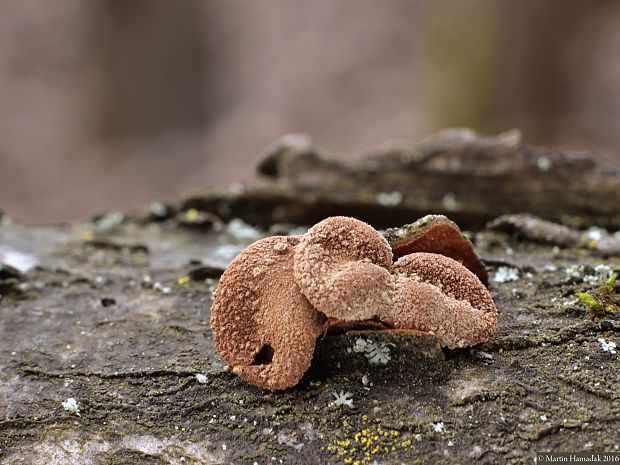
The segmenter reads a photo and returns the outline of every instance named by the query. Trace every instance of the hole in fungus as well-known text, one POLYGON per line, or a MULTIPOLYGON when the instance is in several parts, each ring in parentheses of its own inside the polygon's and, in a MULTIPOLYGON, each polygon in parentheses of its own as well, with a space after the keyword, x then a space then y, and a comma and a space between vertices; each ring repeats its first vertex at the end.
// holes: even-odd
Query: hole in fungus
POLYGON ((273 359, 274 353, 274 349, 268 344, 264 344, 254 358, 252 364, 253 366, 262 365, 267 365, 271 363, 273 359))

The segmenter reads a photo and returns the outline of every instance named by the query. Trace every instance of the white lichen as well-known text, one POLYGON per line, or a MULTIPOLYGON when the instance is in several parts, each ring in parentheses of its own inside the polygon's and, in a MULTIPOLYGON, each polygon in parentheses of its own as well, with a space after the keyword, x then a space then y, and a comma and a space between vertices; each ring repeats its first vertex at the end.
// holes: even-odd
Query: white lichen
POLYGON ((332 394, 335 400, 330 403, 331 406, 346 406, 350 408, 354 408, 353 399, 353 393, 347 391, 341 390, 337 392, 335 390, 332 394))
POLYGON ((571 265, 565 269, 566 278, 569 279, 575 279, 579 280, 582 279, 584 270, 584 266, 582 265, 571 265))
POLYGON ((304 445, 304 443, 297 441, 294 436, 283 432, 278 432, 276 437, 278 444, 285 445, 292 448, 300 452, 304 445))
POLYGON ((520 276, 518 269, 510 266, 499 266, 493 276, 492 280, 497 283, 504 283, 518 280, 520 276))
POLYGON ((199 383, 204 384, 206 383, 208 378, 207 377, 206 375, 199 373, 194 376, 199 383))
POLYGON ((4 245, 0 245, 0 263, 11 266, 21 272, 26 273, 39 264, 38 259, 34 256, 8 247, 4 245))
POLYGON ((356 339, 353 349, 355 353, 363 353, 371 365, 387 365, 391 359, 389 344, 381 344, 372 342, 369 338, 368 340, 361 338, 356 339))
POLYGON ((453 193, 449 192, 447 193, 446 193, 442 199, 442 205, 447 211, 456 212, 454 211, 459 211, 461 208, 460 202, 457 201, 456 197, 453 193))
POLYGON ((125 218, 122 212, 112 212, 104 215, 99 218, 94 222, 94 226, 96 230, 104 232, 110 231, 120 226, 124 222, 125 218))
POLYGON ((302 235, 307 233, 309 228, 306 226, 298 226, 288 231, 287 235, 290 236, 295 236, 302 235))
POLYGON ((172 290, 170 287, 162 285, 160 282, 155 282, 153 285, 153 289, 157 290, 163 293, 164 294, 169 294, 173 291, 172 290))
POLYGON ((548 158, 544 156, 540 156, 536 161, 537 168, 542 172, 547 172, 551 170, 553 166, 553 165, 552 161, 548 158))
POLYGON ((395 206, 399 205, 402 201, 403 197, 401 193, 397 191, 391 192, 383 192, 379 193, 376 197, 377 201, 380 205, 388 207, 395 206))
POLYGON ((443 432, 445 428, 444 422, 440 422, 432 424, 434 432, 439 433, 443 433, 443 432))
POLYGON ((210 257, 208 257, 208 262, 214 266, 227 267, 230 263, 245 247, 244 245, 240 244, 223 244, 216 247, 210 257))
POLYGON ((603 238, 605 230, 596 227, 592 227, 587 230, 585 234, 586 238, 590 241, 598 242, 603 238))
POLYGON ((158 201, 151 203, 149 207, 149 212, 154 216, 159 218, 164 217, 169 213, 169 208, 165 203, 158 201))
POLYGON ((312 149, 312 139, 310 135, 302 133, 290 133, 283 136, 277 141, 277 145, 282 148, 295 149, 301 151, 306 151, 312 149))
POLYGON ((607 341, 603 338, 602 337, 597 339, 603 351, 608 352, 612 354, 616 354, 616 348, 617 346, 615 342, 611 341, 607 341))
POLYGON ((248 240, 253 241, 259 239, 262 235, 261 231, 246 223, 243 220, 235 218, 228 223, 226 227, 226 233, 234 238, 238 240, 248 240))
POLYGON ((613 275, 614 271, 612 268, 607 265, 603 264, 599 264, 594 267, 594 274, 586 274, 583 278, 584 282, 594 285, 601 284, 605 282, 613 275))
POLYGON ((567 279, 581 281, 593 285, 597 285, 602 284, 610 278, 614 272, 612 268, 604 264, 599 264, 592 268, 586 267, 583 265, 572 265, 566 268, 565 273, 567 279))
POLYGON ((67 399, 65 400, 67 401, 62 402, 62 407, 70 413, 72 413, 78 416, 80 416, 79 408, 79 404, 77 402, 75 398, 71 397, 67 399))

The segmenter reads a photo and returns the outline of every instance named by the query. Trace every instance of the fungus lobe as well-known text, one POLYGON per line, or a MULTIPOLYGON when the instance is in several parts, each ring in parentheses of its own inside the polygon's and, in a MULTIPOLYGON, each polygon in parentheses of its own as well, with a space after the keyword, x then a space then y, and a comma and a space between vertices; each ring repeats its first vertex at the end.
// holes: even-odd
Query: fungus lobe
POLYGON ((321 334, 325 317, 316 311, 300 291, 293 277, 293 258, 294 248, 299 242, 299 238, 275 236, 260 240, 252 244, 238 255, 223 274, 217 289, 211 313, 211 325, 216 346, 222 356, 236 374, 251 384, 264 389, 277 390, 285 389, 296 385, 310 365, 317 337, 321 334))
POLYGON ((391 313, 383 316, 383 320, 399 328, 410 328, 432 332, 437 338, 441 346, 451 348, 471 346, 485 341, 495 330, 497 322, 497 311, 489 291, 475 275, 457 261, 443 255, 428 253, 413 253, 400 258, 394 263, 393 271, 396 281, 394 296, 394 307, 391 313))
POLYGON ((358 321, 369 320, 379 313, 387 312, 392 305, 389 291, 392 278, 389 271, 392 264, 392 254, 389 244, 374 228, 364 222, 348 217, 330 217, 316 224, 304 235, 294 254, 294 264, 295 278, 302 291, 313 306, 328 317, 345 321, 358 321))

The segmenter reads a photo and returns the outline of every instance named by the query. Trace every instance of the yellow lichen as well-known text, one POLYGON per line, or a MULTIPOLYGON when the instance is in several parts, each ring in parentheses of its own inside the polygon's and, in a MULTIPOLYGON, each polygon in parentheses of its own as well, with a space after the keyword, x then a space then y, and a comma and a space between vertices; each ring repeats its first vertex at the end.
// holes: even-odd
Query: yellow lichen
POLYGON ((363 415, 354 427, 349 421, 343 421, 341 430, 337 431, 332 442, 325 449, 342 459, 345 464, 356 465, 367 465, 375 461, 385 460, 401 451, 415 449, 412 439, 408 437, 409 432, 403 436, 400 431, 389 428, 382 428, 380 419, 370 420, 367 415, 363 415))
POLYGON ((81 232, 81 236, 82 240, 87 241, 91 241, 94 239, 94 235, 92 231, 86 230, 81 232))

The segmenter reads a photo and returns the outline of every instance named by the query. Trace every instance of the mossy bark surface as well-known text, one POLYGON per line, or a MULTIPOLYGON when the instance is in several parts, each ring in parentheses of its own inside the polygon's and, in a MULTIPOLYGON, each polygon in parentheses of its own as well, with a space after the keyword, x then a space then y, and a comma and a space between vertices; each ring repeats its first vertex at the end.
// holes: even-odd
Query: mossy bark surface
MULTIPOLYGON (((412 203, 371 205, 357 192, 332 196, 329 202, 289 185, 285 198, 253 196, 251 191, 228 193, 227 197, 197 196, 179 209, 156 207, 146 216, 107 215, 92 221, 67 225, 26 227, 1 218, 0 257, 4 263, 0 274, 0 464, 268 464, 533 463, 536 451, 617 451, 620 447, 620 355, 604 349, 610 341, 620 345, 620 318, 614 314, 592 321, 574 294, 597 286, 599 270, 620 270, 620 257, 587 244, 539 239, 541 235, 477 227, 471 233, 472 243, 489 270, 491 291, 499 311, 499 330, 485 343, 467 350, 439 350, 432 336, 397 332, 332 334, 318 341, 313 366, 296 388, 276 393, 257 390, 229 372, 214 347, 209 324, 213 290, 226 263, 249 242, 269 233, 300 232, 296 218, 316 218, 328 213, 350 213, 351 204, 370 222, 377 211, 375 227, 397 226, 414 221, 425 207, 408 208, 412 203), (237 223, 219 224, 217 218, 204 212, 250 220, 265 211, 259 231, 237 223), (61 404, 71 397, 77 401, 79 412, 66 411, 61 404)), ((467 225, 495 215, 497 202, 491 198, 488 204, 476 203, 476 210, 459 210, 467 225)), ((582 224, 618 204, 580 211, 574 197, 567 197, 565 205, 582 224)), ((280 173, 284 158, 275 158, 261 168, 267 173, 280 173)), ((531 159, 543 177, 550 163, 557 167, 566 156, 536 164, 537 156, 531 159)), ((492 150, 512 151, 487 141, 492 150)), ((294 160, 314 163, 311 157, 294 160)))
POLYGON ((5 254, 25 253, 38 264, 25 273, 3 273, 0 307, 0 462, 8 464, 47 463, 157 464, 176 463, 410 463, 532 463, 535 451, 586 450, 612 451, 620 447, 620 362, 617 354, 603 351, 598 338, 619 342, 620 320, 614 315, 598 321, 589 320, 574 298, 575 292, 594 286, 566 276, 566 268, 575 264, 620 268, 619 258, 606 259, 588 250, 525 242, 503 233, 484 230, 473 234, 473 243, 493 274, 501 265, 518 269, 519 280, 490 285, 501 315, 498 331, 488 342, 467 350, 439 351, 431 336, 395 333, 360 333, 330 336, 319 342, 313 367, 297 387, 281 393, 262 392, 229 373, 215 350, 209 326, 211 294, 217 275, 217 265, 201 270, 198 262, 211 263, 245 243, 225 232, 190 230, 171 220, 160 222, 127 220, 109 232, 97 232, 92 223, 53 227, 23 227, 5 222, 0 231, 5 254), (389 360, 375 364, 356 344, 360 338, 387 352, 389 360), (64 410, 61 403, 72 396, 79 403, 79 415, 64 410), (352 394, 353 407, 332 404, 340 392, 352 394), (200 383, 195 374, 206 374, 206 383, 200 383))

